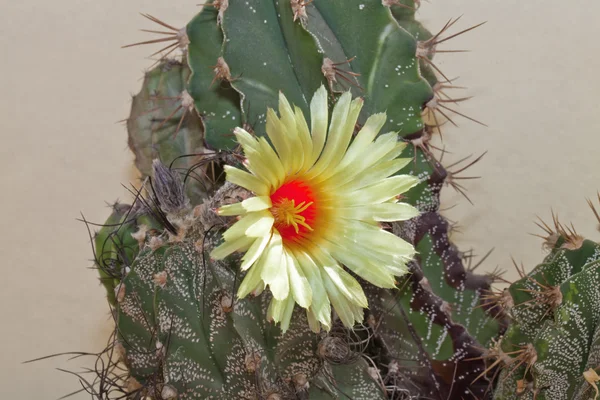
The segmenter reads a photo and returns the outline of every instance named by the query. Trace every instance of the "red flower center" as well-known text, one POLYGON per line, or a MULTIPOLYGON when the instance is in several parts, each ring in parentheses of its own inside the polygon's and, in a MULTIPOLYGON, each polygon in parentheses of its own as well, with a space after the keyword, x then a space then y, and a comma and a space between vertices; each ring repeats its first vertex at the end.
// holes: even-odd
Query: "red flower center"
POLYGON ((315 193, 306 183, 300 180, 293 180, 283 184, 270 196, 272 204, 271 212, 275 219, 274 226, 278 231, 282 237, 284 243, 298 242, 307 237, 312 232, 317 212, 315 193))

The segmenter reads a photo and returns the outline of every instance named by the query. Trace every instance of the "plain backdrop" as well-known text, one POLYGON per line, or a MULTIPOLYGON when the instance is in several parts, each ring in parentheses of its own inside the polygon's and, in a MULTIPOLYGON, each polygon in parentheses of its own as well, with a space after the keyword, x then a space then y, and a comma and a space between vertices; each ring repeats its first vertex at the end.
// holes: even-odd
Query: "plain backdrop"
MULTIPOLYGON (((87 0, 22 1, 2 0, 0 4, 0 207, 2 211, 0 237, 0 397, 15 399, 55 399, 78 388, 77 379, 55 369, 87 366, 85 360, 52 359, 24 365, 22 361, 62 351, 100 351, 111 329, 108 308, 91 263, 91 252, 84 224, 76 221, 81 212, 91 221, 102 223, 109 213, 105 201, 130 198, 120 183, 135 182, 124 126, 115 122, 127 117, 131 94, 139 91, 143 69, 153 62, 145 58, 155 47, 121 50, 119 46, 149 38, 137 28, 154 28, 137 13, 148 12, 176 26, 183 26, 199 9, 195 1, 87 0)), ((462 250, 473 248, 479 255, 496 248, 482 269, 511 268, 511 254, 529 269, 542 259, 541 241, 527 233, 537 231, 532 222, 537 214, 549 220, 551 206, 565 222, 572 222, 582 234, 598 239, 597 224, 584 199, 595 196, 599 185, 600 111, 598 104, 600 59, 598 50, 600 1, 584 0, 567 3, 557 0, 424 0, 418 16, 432 31, 440 28, 448 18, 464 15, 456 30, 487 20, 484 26, 449 43, 446 49, 471 49, 470 53, 444 55, 435 61, 450 76, 461 76, 457 83, 469 87, 464 93, 475 97, 460 106, 460 110, 488 124, 489 129, 459 118, 459 129, 448 125, 445 132, 446 163, 487 151, 485 158, 468 172, 482 179, 465 182, 473 206, 449 187, 443 192, 445 215, 459 224, 460 231, 453 238, 462 250)), ((79 394, 76 399, 90 398, 79 394)))

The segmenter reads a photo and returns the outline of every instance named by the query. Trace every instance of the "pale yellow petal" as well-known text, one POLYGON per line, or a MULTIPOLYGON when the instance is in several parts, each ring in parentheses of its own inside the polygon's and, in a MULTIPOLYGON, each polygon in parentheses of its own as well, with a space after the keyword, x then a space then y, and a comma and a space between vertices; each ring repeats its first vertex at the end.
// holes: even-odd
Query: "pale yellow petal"
POLYGON ((348 195, 340 199, 339 206, 344 207, 359 205, 364 205, 385 202, 405 192, 419 183, 418 179, 409 175, 398 175, 390 177, 378 182, 355 191, 347 192, 348 195))
POLYGON ((227 241, 231 241, 243 236, 244 236, 248 228, 255 223, 261 219, 262 215, 256 211, 255 213, 250 213, 243 217, 231 226, 227 231, 223 233, 223 238, 227 241))
POLYGON ((323 180, 334 174, 339 164, 345 153, 352 138, 358 117, 364 103, 363 98, 356 98, 350 104, 345 115, 345 109, 336 110, 341 102, 340 100, 333 111, 332 119, 326 144, 322 154, 310 174, 314 176, 318 176, 319 181, 323 180))
POLYGON ((386 122, 386 113, 377 113, 379 114, 374 114, 369 117, 352 142, 342 160, 339 166, 340 169, 349 165, 359 158, 365 156, 365 148, 372 143, 375 138, 386 122))
POLYGON ((287 127, 282 124, 279 118, 273 109, 269 108, 267 111, 266 132, 274 147, 281 161, 283 168, 286 173, 290 171, 291 167, 291 155, 292 150, 289 141, 289 136, 287 127))
POLYGON ((262 281, 260 277, 261 272, 260 268, 250 268, 241 283, 238 289, 237 294, 238 298, 244 298, 250 293, 254 291, 258 285, 260 285, 262 281))
POLYGON ((342 293, 351 301, 360 306, 364 307, 368 307, 368 302, 360 284, 348 273, 340 267, 337 261, 329 254, 321 249, 311 249, 311 255, 318 261, 321 266, 322 276, 327 275, 331 281, 335 283, 340 291, 342 293))
POLYGON ((338 168, 335 174, 329 179, 339 179, 345 182, 352 180, 352 176, 361 173, 368 173, 368 170, 376 167, 384 161, 383 157, 391 153, 397 145, 397 136, 395 133, 382 135, 374 142, 365 147, 360 157, 354 160, 354 162, 342 168, 338 168))
POLYGON ((399 170, 405 163, 404 159, 394 159, 377 164, 369 168, 361 169, 346 168, 340 173, 330 178, 327 182, 331 181, 331 184, 336 186, 340 196, 344 196, 340 193, 356 190, 387 178, 399 171, 399 170))
POLYGON ((327 135, 328 117, 327 91, 323 85, 315 93, 310 104, 311 120, 312 148, 312 152, 310 164, 313 165, 319 157, 323 149, 327 135))
POLYGON ((351 250, 351 248, 341 248, 332 244, 331 249, 332 256, 341 262, 354 273, 369 282, 379 287, 386 288, 395 288, 395 280, 392 274, 384 267, 373 262, 357 252, 351 250))
POLYGON ((237 126, 234 130, 234 134, 238 142, 242 147, 245 154, 248 150, 257 149, 258 145, 258 142, 254 136, 253 136, 245 130, 237 126))
POLYGON ((274 217, 271 213, 267 211, 263 211, 259 220, 257 221, 246 230, 245 234, 250 237, 260 237, 269 236, 273 226, 274 221, 274 217))
POLYGON ((340 291, 351 301, 355 304, 362 307, 368 307, 368 301, 361 286, 358 281, 338 265, 327 265, 322 268, 329 277, 338 287, 340 291))
POLYGON ((404 203, 382 203, 346 208, 342 208, 337 211, 345 218, 363 220, 386 221, 404 221, 415 217, 419 215, 419 211, 411 205, 404 203))
POLYGON ((243 215, 250 212, 265 210, 273 206, 269 196, 256 196, 245 200, 241 202, 228 205, 221 206, 217 211, 218 214, 222 216, 230 216, 243 215))
POLYGON ((277 182, 273 182, 275 187, 279 186, 285 181, 286 172, 280 159, 274 150, 265 138, 259 138, 260 150, 263 164, 268 168, 272 170, 273 174, 277 177, 277 182))
POLYGON ((242 262, 240 267, 242 271, 244 271, 253 266, 253 265, 259 258, 263 253, 269 243, 271 239, 271 234, 262 237, 254 241, 254 242, 249 249, 244 255, 242 259, 242 262))
POLYGON ((312 300, 312 291, 308 280, 295 257, 289 252, 284 250, 284 257, 286 258, 286 262, 292 295, 295 300, 301 307, 306 308, 310 307, 312 300))
POLYGON ((282 319, 285 311, 286 305, 286 299, 282 300, 278 300, 274 298, 271 301, 267 310, 267 319, 276 323, 279 323, 282 319))
POLYGON ((219 207, 216 211, 218 215, 225 216, 232 216, 243 215, 247 213, 247 211, 244 207, 240 201, 239 203, 235 203, 219 207))
POLYGON ((251 291, 251 294, 254 296, 259 296, 266 288, 264 281, 260 280, 257 284, 255 288, 251 291))
POLYGON ((355 322, 354 314, 353 305, 340 291, 338 286, 325 274, 324 283, 328 296, 337 314, 344 325, 348 327, 352 327, 355 322))
POLYGON ((313 178, 321 174, 328 167, 333 167, 330 162, 338 152, 344 153, 347 147, 341 148, 340 145, 345 139, 344 134, 345 123, 348 118, 352 102, 352 97, 350 92, 345 92, 338 100, 334 107, 325 145, 321 154, 313 167, 307 173, 309 177, 313 178))
POLYGON ((412 257, 415 253, 414 247, 409 243, 397 236, 391 233, 360 221, 353 220, 348 223, 349 226, 354 226, 343 233, 344 237, 361 244, 374 250, 388 254, 394 254, 405 257, 412 257))
POLYGON ((210 257, 217 260, 222 259, 235 252, 246 248, 252 244, 256 238, 252 238, 243 236, 231 241, 226 241, 219 246, 212 250, 210 257))
POLYGON ((310 256, 309 254, 302 250, 294 251, 294 255, 308 280, 311 288, 312 296, 312 300, 311 309, 315 315, 319 322, 321 322, 328 331, 331 327, 331 307, 329 299, 323 283, 323 279, 321 275, 320 268, 310 256))
POLYGON ((312 165, 312 161, 311 156, 313 148, 312 140, 308 126, 305 118, 301 109, 298 106, 294 107, 296 125, 301 145, 300 151, 304 154, 303 160, 304 160, 303 164, 299 172, 303 172, 309 169, 312 165))
POLYGON ((286 301, 285 308, 282 316, 281 317, 281 327, 282 333, 285 333, 289 328, 291 321, 294 309, 296 304, 293 297, 289 296, 286 301))
POLYGON ((398 157, 403 153, 407 146, 407 142, 397 142, 390 152, 381 157, 381 162, 393 159, 398 157))
POLYGON ((248 212, 253 212, 265 210, 273 206, 270 197, 271 196, 255 196, 242 201, 242 207, 248 212))
POLYGON ((287 297, 289 293, 289 283, 287 271, 286 260, 283 256, 283 252, 284 250, 281 236, 277 233, 273 233, 271 239, 262 256, 257 263, 261 265, 261 278, 269 287, 275 298, 281 300, 287 297))
POLYGON ((340 234, 335 240, 335 244, 341 249, 349 249, 347 252, 358 256, 357 257, 366 259, 373 263, 382 267, 394 274, 398 275, 399 271, 401 276, 406 270, 405 266, 414 254, 414 249, 409 243, 405 242, 405 246, 407 250, 404 255, 398 253, 395 249, 391 248, 387 251, 383 251, 369 247, 349 235, 340 234))
POLYGON ((295 303, 293 298, 290 295, 290 297, 282 300, 272 299, 267 311, 267 317, 268 319, 281 324, 280 327, 283 333, 284 333, 288 330, 293 312, 295 303))
POLYGON ((231 166, 227 165, 224 168, 227 175, 227 180, 252 192, 260 196, 264 196, 269 195, 269 186, 267 185, 256 177, 246 172, 231 166))
POLYGON ((286 139, 290 150, 289 156, 290 158, 290 168, 289 173, 294 174, 301 168, 304 162, 304 154, 302 150, 302 143, 298 134, 294 112, 286 97, 280 91, 279 96, 279 111, 281 124, 286 127, 287 131, 286 139))
POLYGON ((321 329, 321 325, 316 316, 314 312, 314 311, 310 308, 306 310, 307 322, 308 320, 309 328, 315 333, 320 333, 321 329))
MULTIPOLYGON (((246 158, 243 162, 244 167, 254 175, 262 181, 266 183, 271 187, 276 186, 278 182, 278 178, 275 172, 271 166, 267 164, 263 153, 259 150, 246 150, 245 153, 246 158)), ((258 147, 260 147, 260 143, 258 143, 258 147)))

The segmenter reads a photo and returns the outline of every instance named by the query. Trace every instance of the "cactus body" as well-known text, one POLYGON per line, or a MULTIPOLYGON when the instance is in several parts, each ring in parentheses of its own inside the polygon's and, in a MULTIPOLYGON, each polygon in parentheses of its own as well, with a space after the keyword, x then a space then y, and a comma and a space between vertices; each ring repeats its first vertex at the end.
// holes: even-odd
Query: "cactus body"
POLYGON ((205 8, 176 36, 185 53, 181 63, 166 60, 146 75, 142 91, 135 99, 128 125, 130 146, 142 175, 156 178, 150 159, 159 158, 174 170, 198 168, 204 158, 178 157, 202 152, 205 148, 215 152, 214 161, 241 164, 233 129, 239 125, 258 136, 264 136, 267 107, 276 108, 280 90, 308 116, 310 96, 324 83, 332 100, 345 90, 364 98, 364 107, 357 124, 362 126, 370 114, 387 111, 387 121, 382 132, 398 132, 398 139, 409 143, 402 156, 413 160, 400 172, 417 176, 421 182, 407 193, 406 200, 424 214, 406 223, 391 224, 385 228, 413 244, 420 254, 411 264, 411 275, 398 280, 398 290, 380 289, 364 284, 370 306, 363 324, 350 331, 335 325, 329 333, 312 334, 304 317, 296 310, 287 334, 266 320, 269 293, 250 299, 236 299, 233 293, 243 277, 236 257, 217 262, 207 257, 229 220, 211 221, 204 213, 232 200, 223 195, 225 186, 214 194, 215 181, 199 173, 194 181, 184 172, 185 194, 196 208, 175 213, 165 208, 157 192, 147 185, 153 218, 163 225, 144 237, 135 261, 129 260, 127 273, 114 282, 119 340, 134 388, 128 395, 142 394, 151 398, 356 399, 396 398, 406 394, 428 398, 480 398, 486 395, 487 383, 471 381, 485 369, 482 349, 505 328, 504 316, 481 306, 481 297, 494 279, 476 275, 465 269, 459 252, 448 240, 448 224, 439 214, 439 193, 448 174, 429 151, 432 129, 424 121, 423 112, 435 97, 439 81, 428 61, 435 53, 423 44, 433 36, 413 17, 418 4, 407 0, 247 1, 220 0, 205 8), (175 105, 164 98, 175 98, 175 105))
POLYGON ((584 373, 599 366, 600 358, 598 346, 600 299, 600 244, 572 235, 562 234, 548 256, 530 273, 510 286, 506 295, 510 297, 512 323, 498 346, 501 370, 494 399, 595 399, 597 394, 590 382, 585 378, 584 373))

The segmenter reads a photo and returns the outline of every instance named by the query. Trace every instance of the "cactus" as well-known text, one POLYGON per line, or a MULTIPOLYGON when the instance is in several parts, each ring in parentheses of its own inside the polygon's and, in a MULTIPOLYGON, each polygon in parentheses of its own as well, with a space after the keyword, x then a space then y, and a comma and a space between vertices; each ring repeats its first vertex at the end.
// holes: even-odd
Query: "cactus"
POLYGON ((506 334, 491 347, 486 354, 490 364, 499 366, 498 381, 494 399, 598 399, 596 382, 600 381, 595 371, 600 365, 600 355, 597 344, 600 327, 598 316, 600 308, 600 244, 585 240, 572 228, 566 228, 554 216, 554 226, 539 224, 546 231, 545 246, 550 249, 550 254, 527 275, 521 272, 521 278, 506 289, 489 295, 488 300, 503 308, 510 315, 512 323, 506 334))
POLYGON ((135 164, 144 179, 152 174, 152 161, 157 158, 181 174, 186 184, 186 194, 195 203, 205 200, 212 191, 215 178, 214 166, 209 164, 206 160, 210 154, 204 149, 202 124, 197 113, 193 111, 193 101, 186 90, 190 72, 186 62, 169 59, 145 74, 141 92, 133 97, 130 116, 127 120, 128 144, 135 157, 135 164), (209 173, 213 179, 206 179, 209 173))
MULTIPOLYGON (((207 6, 181 30, 152 17, 145 16, 171 32, 158 41, 168 42, 165 57, 180 47, 183 53, 181 62, 162 57, 158 66, 148 72, 128 120, 129 143, 145 181, 146 199, 137 199, 133 209, 111 216, 99 237, 123 235, 108 254, 119 254, 133 245, 126 257, 109 256, 112 275, 99 268, 114 308, 117 336, 109 348, 120 350, 127 374, 102 374, 104 386, 121 387, 130 398, 254 398, 280 399, 394 398, 480 398, 486 394, 487 382, 471 381, 485 370, 484 350, 506 327, 505 314, 480 302, 496 276, 478 276, 464 266, 462 254, 448 241, 448 224, 439 214, 439 192, 445 182, 462 192, 456 173, 446 171, 432 153, 431 136, 441 129, 438 118, 460 115, 448 103, 464 100, 440 98, 442 90, 454 88, 432 61, 442 37, 458 20, 452 20, 435 36, 413 18, 419 2, 410 0, 244 1, 218 0, 207 6), (267 320, 270 293, 247 299, 235 299, 234 289, 240 281, 239 258, 232 256, 220 262, 208 258, 229 221, 216 218, 211 210, 246 195, 223 183, 219 172, 224 164, 241 164, 233 129, 240 126, 259 137, 265 134, 266 109, 277 106, 280 90, 307 116, 310 97, 323 84, 333 100, 346 90, 365 99, 357 130, 371 114, 387 111, 386 131, 398 132, 398 139, 407 143, 402 156, 411 160, 400 172, 418 177, 420 181, 404 198, 423 214, 407 222, 382 225, 415 246, 419 256, 410 265, 411 274, 398 279, 398 290, 381 289, 362 282, 370 305, 363 322, 350 331, 335 320, 330 332, 311 333, 303 313, 287 308, 295 316, 285 335, 267 320), (153 220, 151 231, 130 224, 140 218, 153 220), (128 237, 136 231, 135 243, 128 237)), ((107 253, 103 246, 96 245, 96 255, 107 253)))
MULTIPOLYGON (((267 294, 249 299, 236 299, 234 290, 238 276, 239 256, 222 262, 208 259, 208 253, 221 241, 221 231, 202 228, 221 223, 210 208, 217 204, 214 200, 211 204, 173 213, 158 209, 152 210, 156 215, 167 215, 178 226, 178 233, 155 230, 140 239, 140 251, 127 274, 116 288, 116 316, 119 354, 130 370, 127 394, 162 399, 174 398, 209 399, 233 398, 248 399, 263 398, 276 399, 303 398, 330 399, 345 398, 384 399, 382 389, 369 374, 367 362, 358 357, 352 345, 341 336, 316 335, 310 329, 305 315, 296 308, 288 334, 283 335, 280 329, 267 321, 266 315, 270 300, 267 294)), ((177 177, 155 163, 154 175, 166 183, 167 190, 157 191, 156 202, 163 205, 174 197, 177 177)), ((242 193, 232 185, 224 185, 214 199, 234 198, 242 193)))

